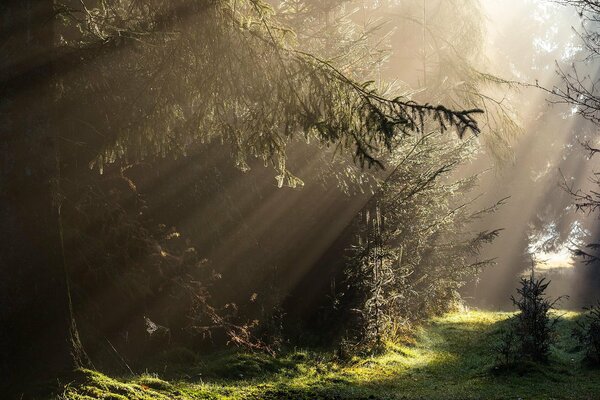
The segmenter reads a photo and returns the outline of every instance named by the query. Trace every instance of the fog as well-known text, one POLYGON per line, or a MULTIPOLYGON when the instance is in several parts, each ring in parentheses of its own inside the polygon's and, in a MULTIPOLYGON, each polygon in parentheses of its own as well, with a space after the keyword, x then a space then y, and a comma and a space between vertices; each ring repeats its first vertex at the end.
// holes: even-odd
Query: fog
MULTIPOLYGON (((288 348, 331 349, 334 364, 381 351, 387 342, 403 344, 432 318, 474 307, 489 311, 488 323, 505 319, 520 279, 528 274, 552 280, 546 296, 563 298, 557 307, 579 309, 598 300, 600 257, 575 257, 579 248, 599 249, 600 174, 593 148, 600 153, 597 83, 600 71, 590 52, 599 55, 596 8, 588 12, 587 39, 581 32, 586 16, 563 4, 577 1, 523 0, 69 0, 63 2, 24 0, 0 5, 2 39, 0 116, 0 212, 3 222, 0 241, 0 327, 0 348, 8 350, 0 362, 0 387, 6 380, 19 394, 23 383, 54 380, 75 367, 134 374, 154 364, 166 373, 169 356, 203 364, 202 356, 232 345, 273 356, 288 348), (569 73, 576 82, 594 85, 591 95, 580 87, 565 95, 569 73), (591 193, 588 207, 577 202, 580 193, 591 193)), ((533 278, 521 287, 539 285, 533 278)))
MULTIPOLYGON (((561 104, 554 104, 550 95, 529 85, 540 85, 549 89, 558 84, 557 68, 567 68, 581 56, 579 38, 575 31, 580 27, 579 15, 572 9, 541 1, 499 1, 489 0, 482 3, 487 16, 485 53, 492 71, 503 78, 527 84, 514 91, 497 92, 492 95, 511 102, 516 110, 522 133, 511 141, 512 159, 505 163, 483 153, 478 163, 491 164, 493 169, 486 177, 481 187, 487 198, 510 197, 505 206, 491 218, 490 224, 504 227, 502 235, 485 253, 497 259, 497 265, 482 273, 472 292, 474 305, 510 308, 510 303, 507 295, 516 285, 521 274, 529 274, 533 263, 537 273, 545 275, 553 281, 548 292, 553 296, 569 295, 570 299, 560 302, 563 307, 578 307, 593 302, 597 296, 592 271, 573 258, 570 250, 580 245, 585 237, 593 233, 594 217, 575 212, 571 196, 561 186, 565 184, 576 189, 589 189, 589 178, 594 170, 595 160, 589 160, 581 143, 593 137, 598 128, 577 117, 571 107, 561 104)), ((594 66, 590 66, 590 73, 595 74, 594 66)))
MULTIPOLYGON (((482 134, 483 149, 475 161, 461 170, 465 175, 486 171, 479 187, 481 205, 510 196, 503 207, 482 224, 486 227, 503 228, 502 234, 481 256, 496 258, 496 265, 484 271, 466 292, 470 303, 482 307, 511 309, 510 296, 522 275, 530 273, 533 265, 536 272, 552 280, 549 291, 552 296, 569 295, 560 304, 564 307, 579 307, 595 301, 598 278, 592 267, 583 265, 570 252, 595 234, 595 216, 576 212, 571 195, 564 189, 565 185, 575 190, 586 190, 594 186, 590 180, 598 160, 589 158, 581 143, 595 139, 597 127, 577 116, 574 109, 564 104, 556 104, 551 94, 536 87, 552 88, 561 82, 556 70, 566 69, 584 57, 577 31, 581 29, 580 17, 574 9, 545 1, 527 0, 484 0, 479 4, 485 18, 480 27, 461 20, 469 29, 480 30, 483 38, 479 67, 509 82, 498 87, 486 89, 486 95, 509 109, 518 125, 517 132, 498 132, 503 139, 499 147, 497 141, 482 134)), ((415 90, 417 99, 428 99, 427 74, 452 74, 442 67, 427 40, 437 32, 448 32, 441 40, 453 40, 451 22, 443 16, 444 1, 427 0, 408 3, 415 11, 412 18, 386 10, 373 13, 386 23, 391 33, 389 62, 381 75, 384 79, 400 81, 415 90)), ((598 67, 591 63, 580 73, 595 76, 598 67)), ((477 3, 465 2, 463 8, 477 7, 477 3)))

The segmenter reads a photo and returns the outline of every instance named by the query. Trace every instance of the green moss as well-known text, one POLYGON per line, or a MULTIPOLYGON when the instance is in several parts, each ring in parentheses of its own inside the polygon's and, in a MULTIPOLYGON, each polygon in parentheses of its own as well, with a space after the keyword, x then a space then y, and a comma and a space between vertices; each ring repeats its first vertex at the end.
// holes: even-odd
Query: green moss
POLYGON ((173 390, 173 385, 170 383, 156 377, 147 375, 143 376, 136 380, 136 382, 143 387, 151 388, 152 389, 165 391, 169 391, 173 390))
POLYGON ((159 379, 154 378, 147 376, 141 376, 136 381, 125 382, 115 379, 109 377, 96 371, 86 370, 79 370, 75 382, 67 386, 62 396, 63 399, 76 400, 81 400, 90 398, 94 399, 117 400, 129 400, 172 399, 179 398, 183 399, 186 397, 173 397, 177 390, 172 390, 172 385, 159 379))
POLYGON ((285 354, 275 358, 262 354, 250 354, 231 352, 219 353, 187 366, 179 376, 162 377, 147 375, 125 380, 114 379, 94 371, 82 370, 76 382, 65 388, 64 398, 71 400, 106 399, 178 399, 182 400, 195 399, 423 399, 585 399, 600 398, 600 373, 585 366, 582 352, 570 335, 578 314, 566 313, 558 325, 557 338, 548 364, 528 363, 498 371, 492 347, 500 340, 500 333, 510 313, 472 311, 467 313, 455 313, 434 319, 416 331, 414 337, 403 343, 387 343, 387 351, 371 357, 355 357, 351 362, 339 364, 333 354, 302 351, 285 354))

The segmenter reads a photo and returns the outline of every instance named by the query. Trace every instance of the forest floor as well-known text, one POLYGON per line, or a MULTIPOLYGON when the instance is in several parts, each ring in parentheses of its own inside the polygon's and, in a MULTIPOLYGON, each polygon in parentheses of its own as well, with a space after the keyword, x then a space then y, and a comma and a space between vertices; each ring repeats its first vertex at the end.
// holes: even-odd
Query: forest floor
POLYGON ((565 312, 558 326, 558 335, 548 365, 530 364, 505 371, 497 368, 493 348, 500 339, 500 332, 510 313, 471 311, 432 319, 415 333, 414 337, 402 344, 390 343, 382 354, 356 358, 341 364, 331 353, 307 351, 288 352, 275 358, 263 355, 234 352, 219 353, 197 362, 185 361, 183 356, 179 367, 168 366, 176 372, 140 375, 132 378, 116 379, 96 372, 85 370, 79 372, 80 378, 67 386, 60 398, 72 400, 93 399, 180 399, 375 399, 600 399, 600 370, 587 368, 582 361, 583 355, 571 335, 578 313, 565 312))

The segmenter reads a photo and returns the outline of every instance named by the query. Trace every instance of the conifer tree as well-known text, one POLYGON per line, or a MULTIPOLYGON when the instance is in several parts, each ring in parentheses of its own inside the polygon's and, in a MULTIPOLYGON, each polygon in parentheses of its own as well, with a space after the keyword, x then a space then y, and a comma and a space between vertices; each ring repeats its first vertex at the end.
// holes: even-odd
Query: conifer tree
POLYGON ((1 341, 12 352, 2 362, 2 383, 11 383, 16 391, 25 390, 21 383, 33 377, 49 378, 71 368, 73 362, 82 359, 71 309, 69 289, 70 273, 63 252, 61 206, 69 201, 62 186, 67 182, 90 178, 84 171, 90 166, 100 173, 110 164, 122 166, 171 154, 184 157, 193 145, 218 141, 228 144, 234 162, 244 170, 253 156, 276 168, 279 185, 294 186, 298 181, 286 168, 286 147, 291 138, 311 139, 352 153, 360 166, 381 166, 376 154, 379 149, 392 149, 413 133, 422 131, 427 115, 437 119, 441 129, 454 128, 461 134, 480 131, 474 118, 481 110, 454 111, 441 105, 418 104, 404 97, 386 97, 369 85, 347 75, 331 62, 294 47, 288 30, 274 19, 272 8, 259 1, 212 1, 114 0, 91 2, 69 0, 62 2, 9 1, 1 5, 2 19, 10 22, 2 27, 6 57, 2 59, 3 120, 2 137, 7 138, 2 153, 2 213, 9 221, 2 244, 2 283, 9 301, 3 302, 0 325, 7 327, 1 341))

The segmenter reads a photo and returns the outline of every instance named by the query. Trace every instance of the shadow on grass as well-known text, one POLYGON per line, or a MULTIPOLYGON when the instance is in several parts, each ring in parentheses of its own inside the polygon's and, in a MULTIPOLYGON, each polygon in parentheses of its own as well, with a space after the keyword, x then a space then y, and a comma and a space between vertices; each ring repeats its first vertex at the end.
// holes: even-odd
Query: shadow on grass
POLYGON ((355 359, 351 363, 339 364, 332 355, 307 352, 296 352, 275 358, 260 354, 246 354, 231 352, 216 354, 198 361, 193 367, 182 365, 178 369, 172 366, 159 375, 170 382, 146 376, 128 382, 142 388, 147 387, 157 392, 156 397, 126 397, 133 399, 171 398, 176 399, 229 398, 256 399, 312 399, 331 400, 354 399, 529 399, 600 399, 600 377, 596 371, 581 366, 581 352, 570 333, 578 316, 573 313, 566 314, 557 326, 557 341, 548 364, 529 364, 523 369, 508 370, 501 374, 495 373, 495 355, 492 350, 499 340, 509 314, 487 313, 470 313, 466 315, 456 314, 433 320, 421 329, 412 345, 391 345, 387 353, 374 357, 355 359))
POLYGON ((508 313, 499 319, 465 319, 456 314, 450 318, 434 319, 423 331, 417 341, 418 356, 416 362, 408 363, 404 369, 396 368, 393 374, 373 380, 355 382, 361 386, 376 388, 383 393, 402 393, 397 398, 456 399, 484 398, 505 399, 595 399, 600 398, 600 377, 595 370, 587 368, 581 363, 583 356, 581 348, 571 334, 579 315, 575 313, 567 313, 557 322, 556 343, 552 347, 548 364, 526 363, 498 372, 494 346, 500 342, 502 331, 508 327, 508 313))

